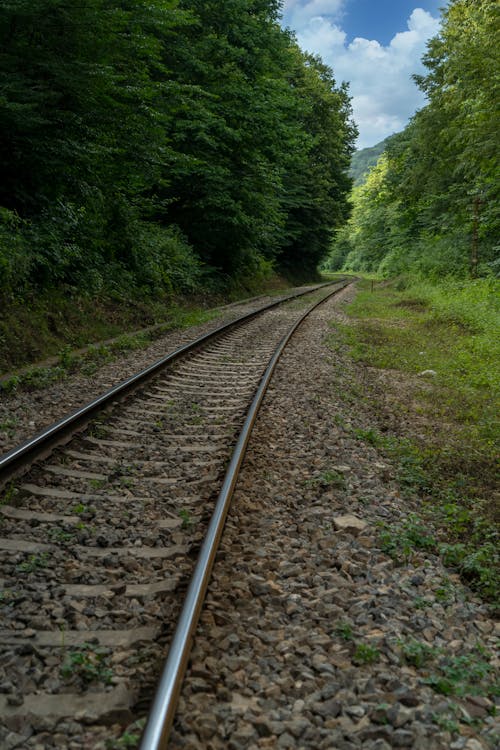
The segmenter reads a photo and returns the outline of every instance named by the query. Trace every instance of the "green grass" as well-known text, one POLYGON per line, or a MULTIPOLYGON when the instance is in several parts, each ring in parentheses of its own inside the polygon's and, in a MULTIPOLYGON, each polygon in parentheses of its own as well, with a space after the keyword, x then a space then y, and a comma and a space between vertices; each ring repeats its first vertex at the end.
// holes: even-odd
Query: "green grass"
POLYGON ((364 404, 372 402, 373 427, 354 431, 354 435, 389 456, 397 467, 397 475, 403 494, 423 498, 421 519, 410 518, 404 526, 382 532, 383 545, 393 556, 405 558, 428 537, 429 550, 441 554, 446 564, 457 569, 488 598, 497 599, 500 589, 498 570, 498 506, 495 502, 497 467, 498 422, 500 339, 500 283, 491 280, 435 285, 418 281, 402 290, 395 284, 374 284, 364 279, 354 302, 347 308, 351 321, 338 327, 330 340, 332 348, 347 344, 353 360, 372 367, 403 373, 400 381, 394 372, 390 408, 402 417, 401 433, 387 433, 385 425, 377 423, 379 409, 366 391, 362 399, 364 404), (410 381, 404 376, 418 376, 423 370, 432 370, 437 374, 410 381), (400 382, 406 387, 399 393, 400 382))

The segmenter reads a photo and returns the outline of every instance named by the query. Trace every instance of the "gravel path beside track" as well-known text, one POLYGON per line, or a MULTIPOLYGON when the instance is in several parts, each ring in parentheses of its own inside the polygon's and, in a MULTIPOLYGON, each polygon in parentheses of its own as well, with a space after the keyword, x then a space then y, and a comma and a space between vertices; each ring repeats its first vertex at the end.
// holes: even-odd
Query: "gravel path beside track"
MULTIPOLYGON (((338 297, 315 312, 297 334, 281 360, 257 422, 219 552, 171 740, 171 750, 256 750, 260 748, 334 750, 409 748, 416 750, 480 750, 494 747, 500 736, 490 692, 483 686, 500 666, 494 651, 500 629, 489 616, 487 608, 435 556, 417 550, 406 564, 397 565, 380 547, 380 524, 393 528, 408 519, 417 506, 402 496, 390 463, 354 434, 356 429, 370 429, 370 403, 363 404, 363 380, 368 373, 345 356, 331 353, 324 341, 332 331, 328 322, 342 317, 338 297), (349 396, 354 386, 361 393, 355 414, 349 396), (429 683, 440 684, 440 694, 429 683)), ((351 289, 339 295, 348 299, 351 289)))
POLYGON ((102 365, 91 376, 81 373, 75 373, 42 389, 9 394, 0 392, 0 455, 11 449, 71 411, 92 400, 107 389, 143 369, 169 352, 199 336, 239 317, 296 291, 305 290, 310 287, 305 286, 291 289, 278 296, 263 296, 239 303, 234 303, 220 310, 220 315, 208 322, 194 327, 168 332, 155 340, 146 348, 127 352, 102 365))

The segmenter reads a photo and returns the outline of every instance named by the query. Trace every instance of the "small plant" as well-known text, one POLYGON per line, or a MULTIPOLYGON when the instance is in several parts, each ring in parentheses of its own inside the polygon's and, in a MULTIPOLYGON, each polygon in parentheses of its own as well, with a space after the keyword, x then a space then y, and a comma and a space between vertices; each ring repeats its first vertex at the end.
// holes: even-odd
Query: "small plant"
POLYGON ((460 730, 459 724, 453 716, 449 715, 445 715, 433 714, 432 718, 435 723, 444 731, 449 732, 453 735, 458 734, 460 730))
POLYGON ((60 673, 63 678, 69 680, 76 676, 80 678, 84 683, 90 683, 96 681, 103 682, 106 684, 110 684, 113 674, 111 669, 108 664, 109 649, 93 649, 91 645, 84 643, 79 650, 73 650, 68 653, 65 660, 60 669, 60 673))
POLYGON ((489 695, 494 698, 498 693, 498 687, 493 680, 493 667, 487 662, 473 654, 469 653, 461 656, 444 656, 436 666, 435 671, 422 681, 429 685, 439 694, 459 696, 470 695, 489 695))
POLYGON ((380 651, 375 647, 370 644, 364 643, 359 643, 356 647, 352 660, 357 666, 376 663, 380 657, 380 651))
POLYGON ((129 726, 119 738, 106 740, 106 750, 125 750, 129 748, 136 748, 139 742, 145 723, 145 719, 140 719, 129 726))
POLYGON ((95 374, 98 369, 98 367, 97 363, 93 362, 85 362, 81 367, 81 373, 86 376, 89 377, 95 374))
POLYGON ((0 390, 8 394, 11 394, 17 391, 21 383, 21 378, 18 376, 12 376, 0 382, 0 390))
POLYGON ((383 525, 380 535, 380 541, 382 550, 388 554, 396 561, 408 561, 414 549, 421 549, 432 552, 436 550, 436 541, 427 528, 414 514, 410 514, 403 524, 389 528, 383 525))
POLYGON ((433 660, 438 652, 427 644, 413 639, 407 642, 400 641, 399 644, 401 648, 403 656, 406 662, 417 668, 421 668, 430 661, 433 660))
POLYGON ((430 600, 423 598, 425 597, 416 596, 414 599, 413 603, 415 608, 418 609, 424 609, 432 606, 433 602, 430 600))
POLYGON ((5 590, 0 590, 0 601, 6 603, 8 603, 12 598, 12 591, 8 589, 3 589, 5 590))
POLYGON ((184 509, 180 509, 179 512, 179 517, 181 518, 182 522, 182 528, 187 530, 188 529, 193 525, 193 520, 188 510, 184 509))
POLYGON ((4 491, 3 496, 0 501, 0 505, 8 505, 16 494, 16 488, 14 482, 9 482, 4 491))
POLYGON ((107 429, 105 425, 100 422, 96 422, 89 428, 89 436, 99 439, 103 439, 107 437, 107 429))
POLYGON ((59 355, 59 364, 64 370, 70 371, 74 369, 77 363, 77 359, 72 353, 72 349, 70 345, 64 346, 59 355))
POLYGON ((46 567, 48 563, 48 553, 41 553, 32 555, 25 561, 16 566, 16 570, 21 573, 30 573, 34 572, 39 569, 42 569, 46 567))
POLYGON ((353 636, 353 629, 351 624, 347 622, 340 622, 335 626, 335 631, 336 635, 343 639, 343 640, 348 641, 352 640, 353 636))
POLYGON ((72 509, 72 512, 76 514, 81 514, 85 513, 87 509, 86 505, 80 502, 81 503, 77 503, 72 509))
POLYGON ((107 482, 107 480, 105 479, 90 479, 89 481, 89 485, 94 489, 99 489, 103 487, 107 482))
POLYGON ((4 432, 11 436, 13 435, 19 420, 16 418, 6 418, 0 424, 0 432, 4 432))
POLYGON ((354 429, 354 436, 360 440, 362 440, 374 446, 379 446, 381 441, 380 439, 381 437, 379 433, 375 430, 370 428, 368 429, 354 429))
POLYGON ((326 487, 332 485, 341 488, 345 488, 345 477, 339 472, 333 470, 331 471, 324 471, 318 476, 305 481, 306 486, 315 486, 326 487))
POLYGON ((67 531, 61 528, 54 528, 49 531, 49 535, 50 539, 54 542, 63 543, 67 543, 73 541, 74 537, 73 533, 71 531, 67 531))

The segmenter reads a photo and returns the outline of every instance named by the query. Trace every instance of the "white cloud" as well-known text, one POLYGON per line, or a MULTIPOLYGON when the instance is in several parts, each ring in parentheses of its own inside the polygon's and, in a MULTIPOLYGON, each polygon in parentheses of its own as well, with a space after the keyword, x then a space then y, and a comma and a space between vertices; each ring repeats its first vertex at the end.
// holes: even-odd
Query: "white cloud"
POLYGON ((289 26, 295 29, 299 29, 306 23, 313 18, 320 17, 330 19, 338 19, 345 4, 345 0, 307 0, 304 2, 301 0, 285 0, 283 8, 286 22, 289 26))
POLYGON ((421 8, 414 9, 407 23, 407 30, 397 33, 386 47, 377 41, 357 38, 347 45, 346 36, 340 25, 344 3, 340 0, 312 0, 304 4, 298 0, 286 0, 285 5, 285 22, 296 31, 299 45, 307 51, 320 54, 324 61, 333 68, 337 81, 349 81, 355 120, 360 131, 358 147, 362 148, 376 143, 392 133, 403 129, 409 118, 424 102, 424 97, 412 80, 412 74, 422 72, 423 68, 421 61, 428 39, 438 32, 440 21, 421 8))

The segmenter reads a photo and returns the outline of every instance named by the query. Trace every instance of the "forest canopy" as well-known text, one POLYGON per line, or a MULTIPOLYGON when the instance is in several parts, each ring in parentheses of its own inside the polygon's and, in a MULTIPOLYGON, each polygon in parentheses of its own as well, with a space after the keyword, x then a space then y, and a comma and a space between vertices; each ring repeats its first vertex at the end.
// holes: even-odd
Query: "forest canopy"
POLYGON ((327 268, 377 272, 390 276, 409 272, 431 278, 499 275, 500 267, 498 240, 500 225, 498 192, 500 181, 498 162, 499 147, 500 65, 500 6, 492 0, 452 0, 444 11, 441 33, 430 41, 424 60, 428 73, 414 78, 428 97, 428 104, 416 114, 403 132, 389 138, 384 152, 364 183, 353 190, 353 214, 346 226, 338 230, 327 268))
POLYGON ((332 71, 320 59, 303 53, 290 33, 279 26, 280 3, 275 0, 115 0, 3 0, 0 11, 0 298, 7 300, 62 287, 84 293, 149 294, 193 289, 202 283, 258 272, 271 265, 300 273, 312 272, 330 247, 332 233, 349 215, 348 195, 352 184, 348 171, 356 133, 346 86, 337 84, 332 71))

